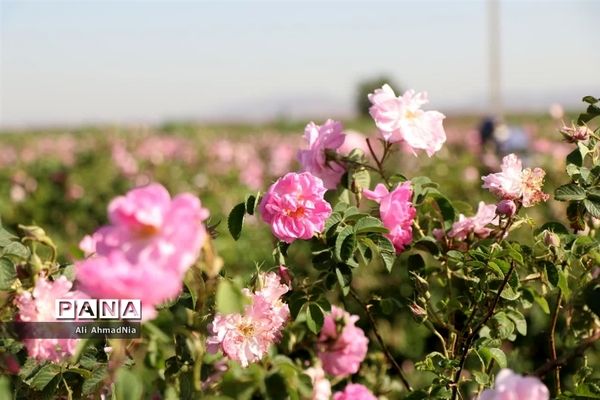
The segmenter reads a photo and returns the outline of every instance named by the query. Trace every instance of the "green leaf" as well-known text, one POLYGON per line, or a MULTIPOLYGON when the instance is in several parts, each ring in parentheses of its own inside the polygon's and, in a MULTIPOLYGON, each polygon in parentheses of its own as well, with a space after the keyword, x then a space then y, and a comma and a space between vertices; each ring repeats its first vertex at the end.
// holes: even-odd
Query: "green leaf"
POLYGON ((6 247, 4 247, 0 253, 0 256, 14 256, 24 260, 28 258, 30 254, 30 252, 28 248, 19 242, 10 242, 6 247))
POLYGON ((124 367, 117 370, 115 386, 115 392, 117 400, 138 400, 142 398, 143 392, 143 384, 138 376, 124 367))
POLYGON ((28 378, 25 382, 34 389, 40 391, 44 389, 50 382, 56 376, 61 372, 61 366, 54 364, 50 363, 45 365, 36 372, 32 377, 28 378))
POLYGON ((10 290, 10 289, 17 277, 14 265, 13 265, 12 261, 7 258, 3 257, 0 260, 0 290, 10 290))
POLYGON ((82 391, 85 396, 94 392, 99 388, 101 384, 108 375, 107 365, 101 365, 100 367, 93 370, 90 377, 83 382, 82 391))
POLYGON ((324 315, 323 311, 319 305, 315 303, 310 303, 306 309, 306 320, 309 330, 315 334, 319 333, 322 327, 324 320, 324 315))
POLYGON ((510 337, 514 332, 515 326, 514 322, 510 319, 508 317, 505 312, 499 312, 493 316, 491 320, 492 324, 492 329, 496 334, 498 338, 502 339, 506 339, 510 337))
POLYGON ((590 95, 583 97, 582 101, 591 104, 595 104, 599 102, 600 100, 592 96, 588 96, 590 95))
POLYGON ((547 230, 551 231, 558 234, 569 234, 569 230, 562 224, 558 222, 548 222, 544 224, 540 227, 541 228, 535 230, 535 234, 537 235, 547 230))
POLYGON ((481 385, 486 385, 489 383, 489 379, 488 375, 484 372, 480 371, 472 371, 472 373, 474 377, 476 382, 481 385))
POLYGON ((550 262, 546 262, 548 263, 545 263, 545 268, 547 277, 550 284, 555 287, 558 285, 559 277, 559 273, 557 268, 556 265, 550 262))
POLYGON ((238 240, 241 234, 243 223, 244 218, 246 210, 246 206, 245 203, 239 203, 232 209, 229 215, 228 220, 228 228, 230 233, 235 240, 238 240))
POLYGON ((376 233, 387 233, 388 229, 385 228, 380 220, 373 217, 370 216, 359 219, 354 226, 354 230, 356 234, 371 233, 375 232, 376 233))
POLYGON ((258 193, 257 196, 251 195, 247 196, 245 202, 245 210, 249 215, 253 215, 255 211, 255 209, 257 205, 257 199, 259 195, 258 193))
POLYGON ((364 189, 368 189, 370 185, 370 173, 365 169, 356 171, 352 176, 353 187, 351 188, 354 192, 359 193, 364 189))
POLYGON ((555 190, 555 199, 559 201, 578 201, 586 199, 586 193, 584 189, 579 186, 572 183, 561 186, 555 190))
POLYGON ((349 260, 352 256, 356 247, 356 237, 353 228, 350 226, 346 226, 338 235, 335 245, 335 255, 337 259, 341 261, 345 261, 349 260))
POLYGON ((396 259, 396 251, 391 241, 385 237, 381 236, 377 243, 380 252, 380 256, 388 272, 391 272, 396 259))
POLYGON ((505 353, 501 349, 497 348, 482 347, 484 348, 479 349, 479 353, 486 362, 487 365, 493 358, 496 362, 500 368, 507 368, 507 361, 505 353))
POLYGON ((11 243, 12 242, 18 240, 18 237, 8 231, 1 226, 0 227, 0 247, 4 247, 11 243))
POLYGON ((584 200, 583 203, 586 209, 593 217, 598 218, 600 219, 600 198, 590 198, 584 200))
POLYGON ((244 302, 243 295, 239 289, 226 279, 221 279, 217 288, 215 299, 216 309, 219 313, 226 314, 240 312, 243 310, 244 302))
POLYGON ((455 217, 455 210, 451 202, 446 197, 439 195, 435 195, 434 199, 438 206, 440 210, 445 222, 450 222, 454 221, 455 217))
POLYGON ((549 305, 547 301, 544 297, 537 295, 534 297, 535 302, 538 304, 545 314, 550 314, 550 310, 549 305))
POLYGON ((527 336, 527 323, 525 318, 522 313, 516 310, 508 310, 507 313, 508 317, 514 322, 516 330, 523 336, 527 336))
POLYGON ((567 164, 571 164, 575 165, 579 167, 583 166, 583 157, 578 147, 572 151, 572 152, 568 154, 566 158, 567 164))
POLYGON ((340 264, 336 267, 335 271, 337 279, 342 291, 345 296, 349 293, 350 289, 350 285, 352 280, 352 271, 346 264, 340 264))

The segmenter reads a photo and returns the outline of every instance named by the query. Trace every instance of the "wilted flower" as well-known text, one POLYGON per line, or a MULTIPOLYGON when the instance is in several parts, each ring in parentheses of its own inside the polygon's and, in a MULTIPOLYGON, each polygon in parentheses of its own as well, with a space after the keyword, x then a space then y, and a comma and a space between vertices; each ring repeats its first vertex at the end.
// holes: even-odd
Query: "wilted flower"
POLYGON ((263 220, 271 225, 273 234, 280 240, 290 243, 297 239, 311 239, 314 234, 322 231, 326 220, 331 214, 331 206, 325 201, 323 197, 326 190, 321 179, 307 172, 301 173, 288 173, 272 185, 264 196, 259 207, 263 220))
POLYGON ((491 224, 498 224, 493 222, 497 218, 496 211, 496 205, 487 205, 483 202, 480 201, 477 212, 473 217, 467 217, 462 214, 459 215, 459 220, 454 223, 448 234, 449 237, 454 238, 458 240, 462 240, 466 239, 468 235, 472 233, 480 238, 488 237, 492 230, 487 226, 491 224))
POLYGON ((317 125, 312 121, 306 126, 304 136, 310 147, 306 150, 300 150, 298 153, 298 158, 303 170, 308 172, 322 179, 324 186, 328 189, 334 189, 340 181, 341 177, 345 172, 345 168, 337 162, 328 160, 326 152, 331 151, 335 152, 344 143, 345 137, 342 124, 340 122, 329 119, 321 126, 317 125))
POLYGON ((393 142, 405 141, 415 154, 415 149, 423 149, 430 156, 439 151, 446 140, 446 134, 443 127, 444 115, 437 111, 424 111, 420 108, 428 102, 427 93, 423 92, 417 93, 413 90, 409 90, 402 96, 397 97, 391 87, 386 84, 380 89, 376 89, 369 97, 372 105, 369 111, 382 135, 386 141, 393 142))
POLYGON ((214 320, 209 326, 209 332, 211 336, 207 339, 207 347, 210 353, 215 353, 220 350, 228 357, 239 362, 244 367, 261 359, 268 350, 269 346, 280 339, 283 327, 289 318, 289 307, 281 301, 281 296, 290 289, 281 283, 276 273, 259 274, 259 281, 262 285, 261 289, 253 293, 249 291, 243 291, 250 298, 250 304, 245 307, 243 314, 236 313, 232 314, 216 314, 214 320))
POLYGON ((314 366, 304 371, 306 375, 310 376, 312 382, 313 390, 311 400, 329 400, 331 397, 331 384, 326 377, 322 367, 318 366, 314 366))
POLYGON ((511 154, 504 157, 502 163, 501 172, 495 173, 482 177, 484 187, 494 194, 504 200, 521 200, 524 207, 530 207, 542 201, 545 201, 550 197, 541 190, 545 173, 541 168, 529 169, 522 170, 522 163, 515 154, 511 154))
POLYGON ((550 397, 548 389, 538 378, 529 376, 521 376, 508 369, 502 369, 498 374, 496 378, 494 389, 487 389, 479 396, 478 400, 503 400, 507 399, 514 400, 548 400, 550 397))
POLYGON ((406 246, 412 242, 412 225, 416 214, 416 210, 411 202, 412 196, 412 189, 411 182, 408 181, 398 185, 391 193, 384 184, 378 184, 373 191, 367 190, 363 190, 363 195, 367 198, 375 201, 380 204, 380 216, 384 226, 390 231, 385 235, 392 241, 397 252, 403 251, 406 246))
POLYGON ((318 355, 323 365, 323 369, 328 373, 335 376, 343 376, 356 373, 365 357, 368 349, 368 340, 363 331, 354 325, 360 317, 352 315, 333 305, 330 314, 326 316, 319 336, 318 349, 318 355))
POLYGON ((359 384, 352 384, 347 385, 344 390, 345 391, 337 392, 333 395, 333 400, 377 400, 377 399, 370 390, 363 385, 359 384))
MULTIPOLYGON (((66 277, 62 276, 53 281, 48 280, 45 276, 39 276, 32 292, 26 291, 16 297, 15 302, 19 310, 17 317, 17 321, 30 322, 51 322, 56 321, 54 312, 55 300, 60 299, 83 299, 89 297, 78 291, 71 291, 72 284, 66 277)), ((29 355, 39 360, 47 360, 55 362, 59 362, 68 357, 74 353, 79 340, 66 338, 23 339, 29 355)))
POLYGON ((588 139, 592 131, 586 126, 576 126, 574 125, 570 127, 564 126, 560 129, 560 133, 562 134, 564 138, 567 142, 574 143, 580 141, 584 141, 588 139))

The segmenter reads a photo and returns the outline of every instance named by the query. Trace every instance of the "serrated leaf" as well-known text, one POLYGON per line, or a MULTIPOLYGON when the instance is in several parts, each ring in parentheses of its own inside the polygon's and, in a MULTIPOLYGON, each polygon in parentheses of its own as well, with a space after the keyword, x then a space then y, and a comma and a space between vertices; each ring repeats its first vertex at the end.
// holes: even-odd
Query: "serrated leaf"
POLYGON ((82 392, 84 395, 88 395, 96 391, 104 380, 108 377, 107 365, 103 365, 93 370, 89 378, 84 380, 82 388, 82 392))
POLYGON ((13 265, 12 261, 7 258, 2 257, 0 260, 0 290, 10 290, 10 289, 17 277, 14 265, 13 265))
POLYGON ((387 233, 388 229, 384 227, 381 221, 374 217, 368 216, 358 220, 354 226, 354 231, 355 229, 356 234, 373 233, 387 233))
POLYGON ((583 203, 585 207, 589 214, 596 218, 600 219, 600 198, 588 198, 583 201, 583 203))
POLYGON ((29 378, 24 382, 34 389, 39 391, 43 390, 50 381, 61 372, 61 367, 58 365, 49 363, 45 365, 36 372, 32 377, 29 378))
POLYGON ((505 353, 501 349, 497 348, 484 347, 479 349, 479 353, 486 362, 487 365, 493 358, 496 362, 500 368, 507 368, 507 361, 505 353))
POLYGON ((345 297, 349 293, 351 281, 352 281, 352 271, 347 265, 341 264, 336 267, 335 271, 338 282, 341 288, 345 297))
POLYGON ((561 186, 555 190, 555 199, 559 201, 580 201, 586 199, 586 194, 585 190, 576 184, 571 183, 561 186))
POLYGON ((310 303, 306 308, 306 320, 309 330, 315 334, 319 333, 323 325, 324 319, 324 315, 323 311, 320 306, 315 303, 310 303))
POLYGON ((351 226, 347 226, 339 233, 336 239, 335 248, 335 255, 338 260, 342 261, 346 261, 351 258, 354 252, 356 245, 356 237, 353 229, 351 226))
POLYGON ((595 104, 599 102, 600 100, 592 96, 588 95, 588 96, 583 97, 582 101, 587 103, 590 104, 595 104))
POLYGON ((244 217, 246 212, 246 207, 245 203, 239 203, 232 209, 228 217, 228 228, 230 233, 235 240, 239 239, 242 230, 244 217))
POLYGON ((14 241, 5 246, 0 253, 0 256, 14 256, 24 260, 28 258, 30 254, 30 252, 28 248, 19 242, 14 241))
POLYGON ((527 336, 527 323, 525 318, 521 312, 514 310, 508 310, 507 313, 508 317, 514 322, 516 330, 523 336, 527 336))
POLYGON ((248 195, 246 198, 245 203, 245 212, 249 214, 249 215, 253 215, 254 214, 255 208, 257 205, 257 199, 258 193, 257 196, 252 195, 248 195))

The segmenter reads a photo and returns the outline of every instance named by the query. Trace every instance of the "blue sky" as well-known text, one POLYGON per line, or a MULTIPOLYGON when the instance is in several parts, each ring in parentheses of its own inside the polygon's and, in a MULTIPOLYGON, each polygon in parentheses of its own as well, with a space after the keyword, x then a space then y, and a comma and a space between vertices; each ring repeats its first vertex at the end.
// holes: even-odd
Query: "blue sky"
MULTIPOLYGON (((369 1, 355 2, 161 1, 77 1, 1 1, 0 126, 22 125, 137 122, 184 118, 212 120, 269 118, 277 115, 306 116, 346 115, 352 112, 356 82, 385 72, 406 88, 429 91, 431 106, 448 112, 466 109, 485 110, 487 95, 487 18, 485 1, 369 1)), ((503 99, 508 108, 545 108, 556 101, 573 107, 584 94, 600 94, 600 54, 598 50, 600 2, 591 0, 539 1, 501 1, 503 99)))

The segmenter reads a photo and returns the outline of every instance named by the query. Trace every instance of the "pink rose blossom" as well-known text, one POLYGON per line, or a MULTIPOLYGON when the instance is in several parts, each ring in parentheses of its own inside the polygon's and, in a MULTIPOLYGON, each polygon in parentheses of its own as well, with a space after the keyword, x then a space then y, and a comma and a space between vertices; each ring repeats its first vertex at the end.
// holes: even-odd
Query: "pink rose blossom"
POLYGON ((331 206, 325 201, 323 197, 326 190, 321 179, 307 172, 301 173, 288 173, 271 186, 268 192, 264 195, 259 207, 263 220, 271 225, 273 234, 280 240, 290 243, 297 239, 311 239, 314 234, 322 231, 326 220, 331 214, 331 206))
POLYGON ((317 125, 312 121, 306 126, 304 136, 310 147, 306 150, 300 150, 298 153, 298 160, 302 166, 302 170, 310 173, 322 179, 325 187, 328 189, 334 189, 338 184, 342 176, 345 172, 345 168, 334 161, 328 161, 326 151, 331 151, 336 152, 338 148, 343 145, 345 138, 343 131, 343 127, 340 122, 329 119, 321 126, 317 125))
POLYGON ((523 170, 522 163, 514 153, 503 157, 501 168, 501 172, 495 173, 482 177, 483 183, 482 187, 488 189, 492 193, 504 200, 521 200, 524 207, 530 207, 540 202, 546 201, 550 196, 542 191, 543 182, 545 175, 545 171, 540 168, 528 169, 523 170))
POLYGON ((310 376, 312 382, 313 390, 311 400, 329 400, 331 397, 331 384, 327 378, 321 366, 315 366, 308 369, 304 371, 306 375, 310 376))
POLYGON ((502 200, 497 204, 497 208, 496 210, 497 214, 507 217, 513 216, 516 213, 517 207, 514 201, 512 200, 502 200))
POLYGON ((270 345, 280 340, 282 330, 289 318, 289 307, 280 299, 289 289, 286 285, 282 284, 275 273, 259 274, 258 282, 261 288, 252 294, 248 289, 244 291, 251 303, 245 307, 243 314, 216 314, 214 320, 209 326, 209 332, 210 336, 207 340, 208 351, 214 354, 220 350, 229 358, 239 362, 244 367, 261 359, 268 350, 270 345))
POLYGON ((336 392, 333 397, 333 400, 377 400, 377 399, 370 390, 363 385, 359 384, 352 384, 347 385, 344 390, 340 392, 336 392))
POLYGON ((392 242, 397 252, 402 252, 406 246, 412 242, 412 225, 416 214, 416 210, 413 206, 411 201, 412 197, 412 189, 411 182, 407 181, 399 185, 391 192, 382 183, 376 186, 374 191, 364 190, 363 195, 367 198, 380 203, 380 216, 384 226, 390 231, 386 235, 392 242))
POLYGON ((548 389, 537 377, 525 376, 519 375, 508 369, 502 369, 498 374, 496 378, 494 389, 487 389, 479 396, 478 400, 548 400, 550 397, 548 389))
POLYGON ((155 261, 148 260, 131 263, 121 251, 113 251, 106 256, 94 256, 76 263, 76 276, 81 289, 86 293, 95 298, 103 298, 140 299, 142 306, 142 321, 152 320, 156 315, 155 307, 164 302, 176 298, 181 292, 183 276, 179 271, 164 267, 155 261))
POLYGON ((86 252, 93 248, 98 255, 105 256, 115 250, 120 250, 131 264, 148 263, 174 269, 183 273, 194 263, 198 256, 206 236, 205 228, 202 222, 208 217, 208 211, 202 207, 198 198, 188 193, 181 194, 172 199, 166 189, 161 184, 153 184, 131 190, 126 195, 115 198, 109 205, 108 211, 110 224, 99 229, 92 235, 94 246, 87 238, 83 244, 86 252))
MULTIPOLYGON (((56 321, 54 312, 55 302, 56 299, 80 299, 89 298, 85 294, 78 291, 71 291, 72 284, 66 277, 62 276, 53 281, 48 280, 45 276, 39 276, 32 292, 27 291, 22 293, 16 297, 15 302, 19 310, 17 317, 17 321, 30 322, 51 322, 56 321)), ((61 338, 57 339, 45 338, 47 339, 24 339, 24 343, 30 356, 40 360, 47 360, 55 362, 59 362, 73 354, 79 341, 78 339, 61 338)))
POLYGON ((377 89, 368 96, 372 105, 369 111, 385 140, 393 143, 403 141, 409 146, 414 154, 416 149, 423 149, 430 156, 441 149, 446 140, 446 134, 443 127, 444 115, 437 111, 424 111, 420 108, 428 102, 427 93, 423 92, 417 93, 413 90, 409 90, 402 96, 397 97, 391 87, 386 84, 381 89, 377 89))
POLYGON ((472 233, 479 238, 484 238, 488 237, 492 230, 487 226, 491 224, 498 225, 494 220, 497 219, 496 210, 496 205, 487 205, 483 202, 480 201, 477 212, 473 217, 466 217, 461 213, 458 221, 454 223, 448 234, 449 237, 454 238, 458 240, 462 240, 466 239, 468 235, 472 233))
POLYGON ((368 349, 368 340, 363 331, 354 324, 359 320, 358 316, 352 315, 335 306, 332 306, 331 313, 326 316, 319 336, 318 349, 318 355, 323 365, 323 369, 328 373, 335 376, 343 376, 356 373, 365 357, 368 349), (341 325, 341 330, 337 327, 341 325))

